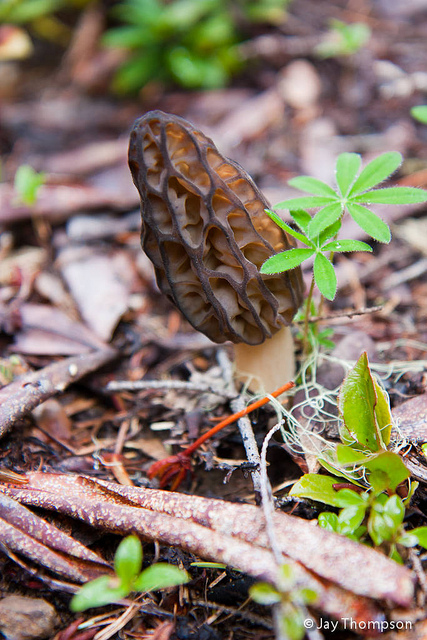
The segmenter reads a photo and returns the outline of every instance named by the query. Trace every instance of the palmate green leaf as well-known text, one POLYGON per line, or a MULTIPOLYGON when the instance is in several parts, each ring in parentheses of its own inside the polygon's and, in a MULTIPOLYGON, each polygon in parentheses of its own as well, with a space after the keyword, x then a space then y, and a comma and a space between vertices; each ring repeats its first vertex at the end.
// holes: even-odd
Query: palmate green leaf
POLYGON ((147 592, 171 587, 183 584, 189 581, 189 576, 186 571, 182 570, 175 566, 167 563, 156 563, 143 570, 134 583, 134 590, 141 592, 147 592))
POLYGON ((307 234, 308 227, 310 223, 312 218, 310 214, 303 209, 297 209, 299 210, 290 211, 290 214, 299 228, 303 230, 307 234))
POLYGON ((314 474, 316 473, 310 473, 303 476, 294 484, 289 493, 290 496, 309 499, 333 506, 338 507, 338 492, 333 488, 337 483, 337 479, 329 476, 314 474))
POLYGON ((374 452, 379 450, 379 444, 377 440, 377 430, 374 411, 376 400, 374 385, 369 367, 367 355, 365 351, 345 378, 340 388, 338 396, 338 408, 345 425, 344 432, 349 438, 353 438, 363 446, 374 452))
POLYGON ((376 240, 383 243, 389 243, 391 239, 391 233, 387 224, 378 216, 373 212, 365 207, 355 203, 348 203, 347 208, 349 213, 355 222, 369 235, 376 240))
POLYGON ((341 218, 343 210, 342 205, 337 201, 322 208, 313 218, 308 229, 308 235, 310 239, 313 239, 341 218))
POLYGON ((285 222, 282 219, 276 212, 265 208, 265 211, 274 222, 282 229, 287 233, 294 237, 307 246, 308 244, 307 238, 301 233, 297 231, 285 222))
POLYGON ((319 290, 324 297, 329 300, 333 300, 335 296, 337 288, 337 280, 334 268, 330 261, 321 253, 317 253, 314 261, 313 268, 314 279, 319 290))
POLYGON ((263 263, 260 270, 260 274, 275 274, 290 270, 300 265, 305 260, 312 256, 315 251, 314 249, 301 249, 291 249, 272 256, 263 263))
POLYGON ((377 157, 366 165, 354 183, 349 193, 350 196, 366 191, 371 188, 382 182, 386 179, 399 167, 402 162, 402 157, 400 153, 396 152, 387 152, 377 157))
POLYGON ((302 191, 319 196, 324 196, 330 198, 337 199, 337 195, 333 189, 328 185, 322 181, 312 177, 306 176, 300 176, 292 179, 288 181, 289 185, 302 191))
POLYGON ((371 204, 375 203, 382 204, 409 204, 422 203, 427 201, 427 190, 413 187, 390 187, 369 191, 369 192, 354 196, 353 201, 357 203, 362 203, 371 204))
POLYGON ((309 196, 303 197, 289 199, 279 203, 274 206, 278 209, 287 209, 291 211, 302 209, 307 209, 321 207, 325 206, 331 203, 332 198, 328 197, 316 196, 309 196))
POLYGON ((344 240, 333 241, 327 244, 322 247, 322 251, 329 250, 327 251, 340 252, 366 251, 372 252, 372 247, 364 242, 350 239, 348 240, 342 239, 344 240))
POLYGON ((338 158, 336 164, 336 181, 341 194, 344 198, 346 196, 355 180, 361 164, 361 155, 354 153, 342 153, 338 158))
POLYGON ((341 227, 341 220, 337 220, 336 222, 331 225, 321 232, 318 238, 318 243, 321 248, 326 241, 333 237, 335 237, 339 231, 341 227))

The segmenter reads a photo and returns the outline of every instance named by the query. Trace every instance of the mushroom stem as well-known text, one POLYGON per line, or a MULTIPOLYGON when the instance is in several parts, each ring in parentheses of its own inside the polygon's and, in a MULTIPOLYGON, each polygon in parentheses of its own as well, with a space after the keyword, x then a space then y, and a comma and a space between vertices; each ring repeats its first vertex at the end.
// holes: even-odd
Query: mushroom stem
POLYGON ((235 368, 237 380, 246 385, 251 391, 270 394, 286 382, 294 379, 295 368, 294 345, 290 327, 284 326, 279 331, 259 345, 251 345, 240 343, 234 345, 235 355, 235 368))

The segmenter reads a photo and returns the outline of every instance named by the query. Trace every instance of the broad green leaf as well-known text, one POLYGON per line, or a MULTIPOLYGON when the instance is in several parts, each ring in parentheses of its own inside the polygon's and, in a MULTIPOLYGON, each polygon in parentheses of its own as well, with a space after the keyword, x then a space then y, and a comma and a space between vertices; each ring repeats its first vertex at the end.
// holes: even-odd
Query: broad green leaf
POLYGON ((106 576, 102 576, 85 584, 73 597, 70 603, 70 609, 75 612, 79 612, 94 607, 104 606, 119 601, 128 595, 129 590, 122 586, 116 586, 114 582, 118 582, 117 578, 106 576))
POLYGON ((337 491, 333 488, 337 483, 337 479, 327 476, 309 473, 303 476, 294 484, 289 493, 290 496, 311 499, 332 506, 338 507, 337 498, 337 491))
POLYGON ((349 435, 363 446, 374 452, 378 450, 379 446, 376 436, 376 427, 374 414, 374 410, 376 399, 372 377, 369 368, 367 355, 365 351, 345 378, 341 386, 338 397, 338 408, 343 420, 349 435))
POLYGON ((350 505, 342 509, 338 517, 339 528, 339 532, 345 535, 353 532, 360 526, 364 519, 367 507, 366 503, 362 503, 357 505, 350 505))
POLYGON ((337 199, 337 195, 335 191, 328 185, 322 181, 312 177, 306 176, 298 176, 288 181, 288 184, 293 187, 302 191, 319 196, 324 196, 330 198, 337 199))
POLYGON ((290 211, 290 215, 291 215, 295 222, 299 227, 301 229, 306 233, 312 218, 308 212, 303 209, 297 209, 299 210, 290 211))
POLYGON ((330 261, 321 253, 317 253, 314 262, 313 267, 314 279, 319 290, 324 297, 329 300, 333 300, 335 296, 337 288, 337 281, 334 268, 330 261))
POLYGON ((279 618, 279 630, 278 637, 288 640, 303 640, 306 634, 304 624, 305 619, 301 610, 289 605, 288 606, 279 618))
POLYGON ((340 252, 366 251, 372 252, 372 247, 366 243, 361 241, 354 240, 348 239, 350 240, 343 240, 333 241, 327 244, 322 247, 322 251, 329 250, 327 251, 340 252))
POLYGON ((114 568, 117 575, 120 579, 123 586, 128 586, 129 590, 132 583, 141 570, 142 562, 142 548, 141 543, 138 537, 134 535, 131 535, 122 540, 117 549, 114 559, 114 568))
POLYGON ((420 105, 412 108, 411 108, 410 112, 412 116, 413 117, 420 122, 424 124, 427 124, 427 105, 420 105))
POLYGON ((380 469, 376 469, 369 474, 369 484, 371 485, 372 493, 377 496, 389 488, 390 481, 387 473, 380 469))
POLYGON ((400 165, 402 161, 402 157, 400 153, 396 152, 387 152, 379 156, 367 164, 354 183, 350 191, 350 196, 366 191, 371 188, 387 179, 400 165))
POLYGON ((308 235, 310 239, 313 239, 341 218, 343 210, 341 205, 339 202, 335 202, 324 207, 313 217, 308 229, 308 235))
POLYGON ((302 197, 286 200, 277 204, 275 208, 282 209, 287 209, 291 211, 302 209, 307 209, 321 207, 327 205, 331 203, 331 198, 327 197, 315 196, 308 196, 306 197, 302 197))
POLYGON ((378 427, 380 431, 382 440, 386 447, 389 443, 393 421, 390 408, 388 394, 379 384, 375 378, 373 378, 374 386, 377 399, 377 402, 375 406, 375 415, 378 427))
POLYGON ((395 532, 393 527, 386 516, 382 512, 377 510, 375 503, 371 509, 370 516, 368 520, 368 531, 375 545, 378 546, 382 544, 382 542, 390 540, 395 532))
POLYGON ((427 549, 427 528, 426 526, 422 526, 411 530, 407 532, 407 536, 408 535, 416 537, 418 544, 423 547, 427 549))
POLYGON ((427 190, 413 187, 391 187, 374 190, 360 195, 355 196, 352 200, 357 203, 363 203, 370 204, 374 203, 385 204, 405 204, 422 203, 427 201, 427 190))
POLYGON ((352 465, 359 465, 364 463, 368 456, 364 453, 356 450, 349 446, 339 443, 336 448, 336 457, 339 464, 343 466, 352 465))
POLYGON ((187 572, 167 563, 156 563, 143 570, 137 579, 134 584, 134 590, 141 592, 147 592, 167 588, 186 583, 189 579, 187 572))
POLYGON ((394 491, 398 485, 409 477, 410 473, 399 455, 390 451, 383 451, 365 462, 365 466, 369 471, 380 470, 386 473, 389 479, 389 487, 394 491))
POLYGON ((318 517, 318 523, 320 527, 329 531, 337 532, 339 527, 337 514, 329 512, 321 512, 318 517))
POLYGON ((268 583, 264 582, 257 582, 251 586, 249 590, 249 594, 252 599, 259 604, 266 605, 272 605, 277 603, 281 601, 282 596, 273 586, 268 583))
POLYGON ((347 208, 349 213, 355 222, 369 235, 376 240, 383 243, 389 243, 391 239, 391 233, 387 224, 378 216, 370 210, 356 203, 348 203, 347 208))
POLYGON ((352 472, 344 469, 337 465, 337 463, 332 461, 326 457, 318 457, 318 461, 321 465, 324 468, 332 474, 340 478, 344 478, 346 481, 363 488, 363 486, 354 476, 352 472))
POLYGON ((338 158, 336 164, 336 181, 339 189, 343 197, 347 196, 350 189, 355 180, 361 164, 361 155, 354 153, 342 153, 338 158))
MULTIPOLYGON (((408 531, 410 532, 405 533, 398 537, 397 542, 397 543, 409 548, 416 546, 418 544, 420 544, 417 536, 415 535, 411 535, 413 531, 408 531)), ((427 531, 426 532, 426 545, 427 543, 427 531)), ((422 527, 424 528, 427 530, 427 527, 422 527)))
POLYGON ((260 273, 265 274, 271 274, 280 273, 294 268, 300 265, 305 260, 312 256, 315 251, 312 249, 291 249, 275 255, 266 260, 261 267, 260 273))
POLYGON ((405 508, 401 499, 398 495, 394 494, 395 495, 390 496, 383 508, 384 509, 383 513, 388 516, 391 520, 396 531, 400 527, 403 522, 404 517, 405 513, 405 508))
POLYGON ((292 227, 282 220, 280 216, 275 212, 271 210, 267 209, 265 211, 274 222, 287 233, 299 240, 307 246, 308 242, 307 238, 301 233, 292 228, 292 227))
POLYGON ((357 492, 347 488, 339 489, 336 499, 339 507, 353 507, 355 506, 360 507, 362 504, 366 509, 366 502, 362 495, 357 492))

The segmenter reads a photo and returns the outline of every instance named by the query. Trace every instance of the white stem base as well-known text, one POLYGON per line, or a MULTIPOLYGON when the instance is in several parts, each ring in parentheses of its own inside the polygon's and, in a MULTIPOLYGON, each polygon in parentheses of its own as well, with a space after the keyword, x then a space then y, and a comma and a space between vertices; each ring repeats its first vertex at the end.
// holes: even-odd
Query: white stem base
POLYGON ((295 361, 293 340, 290 327, 285 326, 270 338, 265 340, 262 344, 253 346, 242 343, 234 344, 235 358, 235 376, 236 380, 247 386, 253 392, 268 394, 274 391, 287 382, 292 381, 295 374, 295 361))

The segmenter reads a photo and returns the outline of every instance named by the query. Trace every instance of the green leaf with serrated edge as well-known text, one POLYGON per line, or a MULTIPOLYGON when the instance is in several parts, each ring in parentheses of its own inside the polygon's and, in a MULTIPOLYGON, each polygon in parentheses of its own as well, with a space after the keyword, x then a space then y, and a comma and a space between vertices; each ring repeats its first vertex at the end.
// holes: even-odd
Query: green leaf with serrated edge
POLYGON ((337 281, 334 268, 330 261, 321 253, 317 253, 314 261, 313 268, 314 279, 319 290, 324 297, 329 300, 333 300, 335 296, 337 288, 337 281))
POLYGON ((336 199, 337 195, 335 191, 327 184, 322 181, 312 177, 306 176, 298 176, 288 181, 288 184, 293 187, 302 191, 318 196, 323 196, 328 198, 332 198, 336 199))
POLYGON ((102 576, 85 584, 73 597, 70 603, 70 609, 75 612, 85 611, 87 609, 106 605, 118 602, 129 594, 129 590, 121 586, 114 586, 114 582, 118 580, 109 576, 102 576))
POLYGON ((376 240, 383 243, 389 243, 391 239, 391 233, 387 224, 376 214, 367 208, 355 203, 347 203, 347 209, 350 215, 357 224, 369 235, 376 240))
POLYGON ((318 517, 318 523, 320 527, 329 531, 337 532, 339 527, 337 514, 329 512, 322 512, 318 517))
POLYGON ((368 244, 364 242, 350 239, 348 240, 342 239, 344 240, 339 240, 330 242, 322 247, 322 251, 329 250, 327 251, 340 252, 366 251, 372 252, 372 247, 368 244))
POLYGON ((377 401, 375 407, 375 415, 382 440, 385 446, 389 445, 393 420, 390 408, 389 397, 386 391, 380 385, 374 377, 373 380, 377 401))
POLYGON ((335 237, 339 231, 341 227, 341 219, 340 219, 326 229, 320 233, 318 240, 318 244, 321 248, 326 241, 333 237, 335 237))
POLYGON ((122 540, 117 549, 114 559, 114 568, 117 575, 120 579, 123 586, 127 586, 129 590, 133 581, 140 572, 142 564, 142 548, 140 539, 133 535, 122 540))
POLYGON ((427 201, 427 190, 413 187, 392 187, 388 188, 378 189, 356 196, 351 200, 357 203, 362 203, 371 204, 375 203, 382 204, 393 204, 397 205, 422 203, 427 201))
POLYGON ((337 493, 332 486, 337 484, 337 479, 326 476, 315 474, 305 474, 294 484, 289 493, 290 496, 311 499, 332 506, 339 506, 337 503, 337 493))
POLYGON ((252 599, 259 604, 266 605, 272 605, 277 603, 281 601, 282 596, 273 586, 268 583, 264 582, 258 582, 251 586, 249 590, 249 594, 252 599))
POLYGON ((361 165, 361 155, 354 153, 342 153, 338 158, 336 164, 336 181, 342 196, 345 197, 348 193, 355 180, 361 165))
POLYGON ((378 469, 386 473, 389 478, 389 488, 394 491, 398 485, 409 477, 410 473, 399 455, 390 451, 384 451, 379 453, 366 461, 364 465, 370 472, 378 469))
POLYGON ((312 217, 308 212, 303 209, 298 209, 289 212, 295 222, 299 227, 301 229, 307 234, 308 225, 310 224, 312 217))
POLYGON ((342 383, 338 396, 338 408, 347 430, 351 437, 352 437, 363 446, 374 452, 380 448, 377 439, 376 426, 374 414, 374 408, 376 400, 374 386, 368 363, 368 358, 366 352, 364 352, 354 366, 349 372, 342 383))
POLYGON ((419 105, 412 108, 411 108, 410 112, 413 118, 424 124, 427 124, 427 105, 419 105))
POLYGON ((339 443, 336 447, 336 457, 338 464, 343 466, 352 465, 359 465, 363 464, 368 457, 365 453, 356 450, 350 446, 339 443))
POLYGON ((305 197, 302 197, 286 200, 275 205, 275 208, 280 209, 287 209, 291 211, 302 209, 307 209, 321 207, 331 203, 331 198, 318 196, 309 196, 305 197))
POLYGON ((280 218, 277 213, 271 210, 265 209, 265 211, 274 222, 284 231, 300 241, 307 246, 311 246, 312 244, 306 237, 306 236, 299 232, 294 229, 285 222, 280 218))
POLYGON ((351 196, 368 190, 387 179, 400 165, 402 161, 402 157, 400 153, 396 152, 388 152, 383 154, 382 154, 367 164, 354 183, 349 194, 351 196))
POLYGON ((291 249, 272 256, 263 263, 260 270, 260 274, 271 274, 280 273, 294 268, 300 265, 305 260, 312 256, 315 251, 312 249, 301 249, 291 249))
POLYGON ((407 532, 407 535, 413 536, 417 538, 417 543, 421 546, 427 549, 427 528, 426 526, 422 526, 411 530, 407 532))
POLYGON ((156 563, 143 570, 134 583, 134 590, 141 592, 147 592, 171 587, 186 583, 189 579, 187 572, 167 563, 156 563))
POLYGON ((390 496, 385 504, 383 513, 387 515, 392 521, 396 531, 400 527, 403 522, 404 517, 405 513, 405 508, 401 499, 398 495, 394 494, 395 495, 390 496))
POLYGON ((319 211, 313 218, 308 229, 308 238, 313 239, 321 234, 325 230, 341 218, 343 212, 342 205, 338 202, 326 206, 319 210, 319 211))

